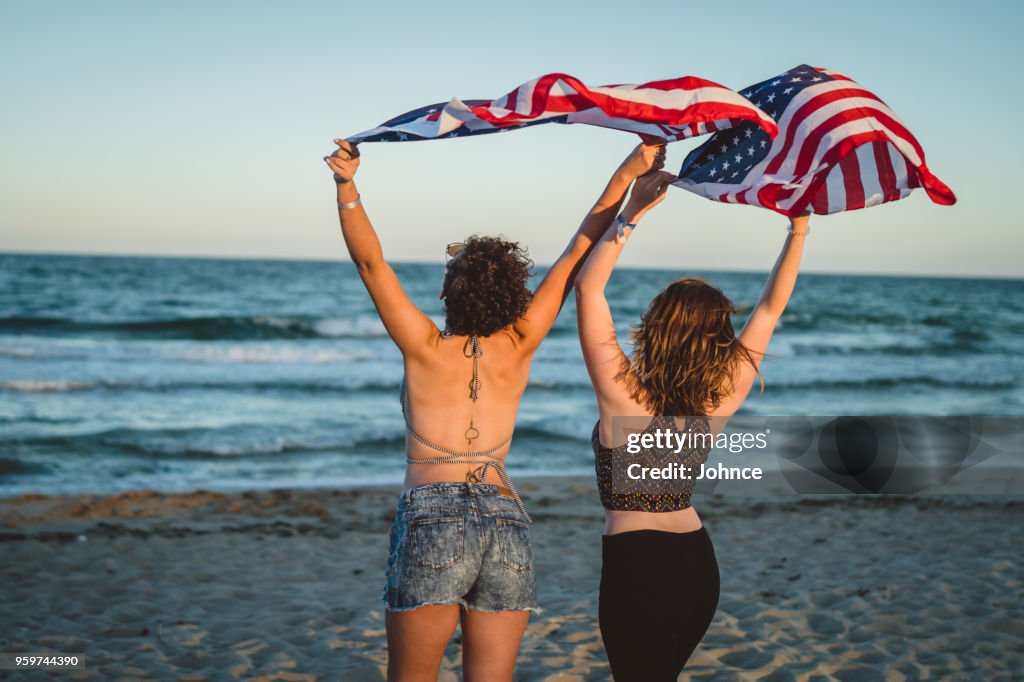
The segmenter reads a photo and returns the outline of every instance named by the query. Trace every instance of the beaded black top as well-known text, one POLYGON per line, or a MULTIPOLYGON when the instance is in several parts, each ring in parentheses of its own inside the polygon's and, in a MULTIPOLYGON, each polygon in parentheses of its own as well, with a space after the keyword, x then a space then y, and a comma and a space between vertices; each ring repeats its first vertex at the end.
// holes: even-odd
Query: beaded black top
POLYGON ((711 438, 710 423, 707 417, 687 417, 685 430, 680 430, 672 417, 652 417, 643 433, 652 432, 656 429, 665 429, 680 435, 689 433, 691 446, 686 444, 677 451, 677 446, 662 448, 644 448, 641 454, 633 455, 628 453, 626 443, 613 449, 600 444, 599 430, 600 420, 594 424, 592 438, 599 495, 605 509, 617 511, 637 511, 661 513, 682 510, 691 507, 690 498, 701 466, 708 459, 711 438), (690 479, 650 480, 634 481, 625 475, 625 467, 634 462, 664 466, 670 464, 677 464, 687 468, 690 479))

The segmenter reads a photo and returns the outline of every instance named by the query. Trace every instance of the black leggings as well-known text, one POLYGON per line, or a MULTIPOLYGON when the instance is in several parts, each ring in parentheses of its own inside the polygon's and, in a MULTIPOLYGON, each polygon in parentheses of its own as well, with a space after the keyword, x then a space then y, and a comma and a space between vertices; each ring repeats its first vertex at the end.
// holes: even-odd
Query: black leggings
POLYGON ((600 629, 614 679, 618 682, 675 682, 680 672, 710 625, 718 604, 720 588, 718 567, 713 547, 704 527, 696 531, 680 533, 651 530, 632 531, 603 537, 603 562, 600 586, 599 611, 600 629))

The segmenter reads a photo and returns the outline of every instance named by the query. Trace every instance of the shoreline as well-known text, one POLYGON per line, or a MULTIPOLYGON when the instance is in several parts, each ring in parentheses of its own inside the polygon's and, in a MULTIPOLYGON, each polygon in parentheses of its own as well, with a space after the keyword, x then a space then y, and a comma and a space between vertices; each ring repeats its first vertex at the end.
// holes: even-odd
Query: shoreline
MULTIPOLYGON (((176 494, 145 490, 102 495, 29 495, 0 499, 0 535, 5 583, 0 631, 0 650, 81 652, 84 668, 60 673, 74 680, 140 679, 221 680, 382 680, 386 655, 381 593, 389 527, 400 485, 356 489, 284 488, 227 493, 200 490, 176 494)), ((686 669, 687 680, 793 680, 798 681, 892 679, 1008 680, 1024 674, 1024 655, 1018 648, 1024 633, 1024 575, 1019 565, 1024 543, 1024 496, 934 495, 912 497, 695 495, 694 503, 714 543, 723 583, 716 619, 686 669)), ((516 680, 559 682, 609 679, 596 620, 603 513, 592 477, 523 478, 519 486, 530 511, 541 615, 532 617, 520 651, 516 680)), ((441 680, 459 679, 459 633, 444 655, 441 680)), ((17 679, 12 671, 0 671, 0 679, 17 679)))
MULTIPOLYGON (((64 492, 52 493, 26 492, 0 497, 0 529, 51 521, 113 517, 134 518, 163 517, 175 510, 196 510, 205 513, 242 513, 295 502, 297 498, 310 498, 321 501, 321 506, 310 507, 307 515, 314 517, 326 516, 322 503, 366 496, 389 498, 396 502, 403 486, 392 483, 370 483, 343 487, 326 485, 237 488, 197 488, 186 490, 167 490, 140 488, 106 492, 64 492)), ((921 507, 976 506, 1024 503, 1024 494, 1007 494, 999 491, 1006 486, 991 476, 983 476, 979 482, 988 485, 992 492, 958 492, 956 483, 937 491, 909 494, 891 494, 795 493, 779 485, 766 492, 744 493, 695 491, 693 498, 701 517, 715 518, 714 505, 725 501, 732 513, 742 513, 742 505, 753 504, 759 507, 846 506, 860 508, 887 508, 908 505, 921 507)), ((592 475, 518 475, 519 488, 527 501, 531 492, 539 494, 541 505, 550 505, 549 497, 558 488, 593 496, 592 500, 581 500, 595 518, 604 520, 592 475)), ((302 516, 302 507, 293 504, 284 511, 289 515, 302 516)), ((973 480, 971 489, 977 491, 979 480, 973 480)))

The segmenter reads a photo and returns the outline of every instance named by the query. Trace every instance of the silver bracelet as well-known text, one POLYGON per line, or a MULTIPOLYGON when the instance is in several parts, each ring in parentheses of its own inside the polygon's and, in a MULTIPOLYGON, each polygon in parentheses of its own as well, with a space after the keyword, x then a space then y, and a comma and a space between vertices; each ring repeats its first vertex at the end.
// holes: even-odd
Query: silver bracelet
POLYGON ((806 230, 802 232, 795 232, 791 225, 787 230, 789 234, 794 236, 801 237, 808 235, 810 231, 809 224, 806 230))
POLYGON ((361 195, 357 195, 357 197, 354 201, 345 203, 338 201, 337 205, 339 209, 352 209, 357 207, 361 205, 361 195))

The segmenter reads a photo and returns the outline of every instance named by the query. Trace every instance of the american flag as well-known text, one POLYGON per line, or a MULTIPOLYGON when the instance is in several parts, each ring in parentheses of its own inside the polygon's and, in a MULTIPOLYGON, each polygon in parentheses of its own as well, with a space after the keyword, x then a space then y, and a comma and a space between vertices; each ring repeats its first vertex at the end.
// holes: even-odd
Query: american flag
POLYGON ((392 119, 373 129, 348 137, 349 142, 404 141, 457 137, 502 132, 547 123, 583 123, 636 133, 646 139, 659 138, 672 141, 726 129, 744 122, 772 137, 777 133, 775 122, 737 93, 716 83, 696 77, 684 77, 635 85, 612 85, 590 88, 571 76, 555 73, 527 82, 496 100, 458 100, 422 107, 392 119))
POLYGON ((809 211, 820 215, 873 206, 907 197, 915 187, 923 187, 934 202, 949 206, 957 200, 952 191, 928 170, 921 145, 883 101, 846 76, 831 70, 800 65, 778 76, 749 87, 740 92, 777 122, 779 133, 772 141, 759 127, 746 124, 715 134, 686 157, 675 185, 719 202, 746 204, 768 208, 790 217, 809 211))

